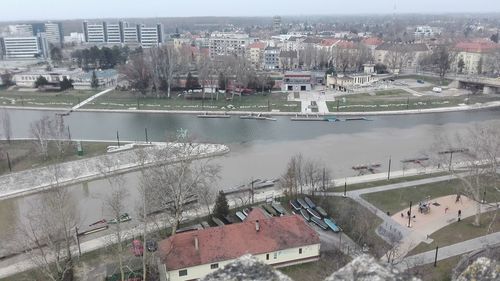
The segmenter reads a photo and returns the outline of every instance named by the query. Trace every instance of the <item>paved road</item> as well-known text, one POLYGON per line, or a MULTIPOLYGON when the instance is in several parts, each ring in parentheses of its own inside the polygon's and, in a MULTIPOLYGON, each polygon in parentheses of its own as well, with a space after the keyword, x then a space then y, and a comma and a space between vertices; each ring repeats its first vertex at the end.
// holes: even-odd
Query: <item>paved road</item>
MULTIPOLYGON (((438 249, 438 261, 446 259, 455 256, 460 255, 476 250, 487 247, 492 245, 496 245, 500 244, 500 232, 496 232, 491 234, 443 247, 438 249)), ((423 253, 418 254, 404 258, 402 262, 397 265, 402 270, 422 265, 433 263, 435 258, 435 250, 431 250, 423 253)))

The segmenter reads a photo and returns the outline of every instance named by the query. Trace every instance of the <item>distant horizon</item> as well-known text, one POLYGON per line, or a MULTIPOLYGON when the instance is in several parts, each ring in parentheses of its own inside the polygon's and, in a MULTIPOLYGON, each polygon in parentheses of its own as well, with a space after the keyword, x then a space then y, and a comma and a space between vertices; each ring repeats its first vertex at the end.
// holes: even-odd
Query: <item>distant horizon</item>
POLYGON ((271 17, 275 15, 286 17, 348 16, 359 15, 357 16, 412 15, 495 14, 500 13, 500 0, 477 0, 458 3, 453 0, 421 0, 417 1, 395 0, 352 0, 348 1, 328 0, 308 0, 306 5, 302 2, 290 0, 255 0, 251 2, 234 0, 213 0, 209 1, 191 0, 176 1, 169 3, 159 0, 95 0, 77 1, 55 0, 47 2, 36 0, 4 0, 9 1, 0 12, 0 22, 39 21, 59 21, 93 19, 146 18, 216 18, 220 17, 239 18, 271 17))

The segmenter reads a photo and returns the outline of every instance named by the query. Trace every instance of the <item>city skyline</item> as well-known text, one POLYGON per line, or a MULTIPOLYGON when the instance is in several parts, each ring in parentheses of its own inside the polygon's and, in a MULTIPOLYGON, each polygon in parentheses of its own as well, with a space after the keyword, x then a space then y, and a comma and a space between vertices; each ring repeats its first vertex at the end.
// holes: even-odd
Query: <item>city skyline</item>
POLYGON ((261 0, 239 3, 235 6, 235 1, 227 0, 216 0, 209 2, 203 2, 195 0, 188 0, 167 4, 163 1, 151 0, 140 1, 124 0, 112 0, 106 1, 90 0, 77 2, 57 0, 51 1, 53 9, 47 9, 45 2, 34 0, 26 0, 9 3, 7 8, 0 11, 0 21, 20 21, 49 20, 113 18, 168 17, 179 17, 228 16, 241 17, 283 15, 283 16, 328 15, 373 14, 387 14, 428 13, 432 14, 453 13, 491 13, 500 12, 500 2, 492 0, 479 0, 472 2, 461 2, 459 6, 452 0, 435 1, 429 0, 423 0, 416 2, 408 2, 399 0, 385 0, 371 1, 367 0, 337 1, 314 0, 308 1, 308 5, 297 4, 282 0, 272 2, 261 0), (326 10, 325 7, 332 7, 326 10))

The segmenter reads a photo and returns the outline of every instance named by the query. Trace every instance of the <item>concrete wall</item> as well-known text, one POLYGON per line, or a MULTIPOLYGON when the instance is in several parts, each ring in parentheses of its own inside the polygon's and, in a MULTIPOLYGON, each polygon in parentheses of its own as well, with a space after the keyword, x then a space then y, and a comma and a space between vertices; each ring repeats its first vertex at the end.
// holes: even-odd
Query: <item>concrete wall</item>
MULTIPOLYGON (((289 265, 303 263, 313 261, 319 259, 320 249, 320 244, 314 244, 314 245, 292 248, 284 250, 257 255, 255 255, 256 259, 266 264, 275 266, 276 267, 281 267, 289 265), (299 248, 302 248, 302 254, 299 254, 299 248), (266 258, 268 254, 269 259, 266 258)), ((219 267, 212 269, 210 264, 204 264, 187 268, 187 275, 180 277, 178 272, 185 269, 168 271, 166 274, 167 279, 161 281, 186 281, 201 278, 214 271, 234 261, 233 259, 216 263, 219 267)), ((164 267, 160 266, 160 271, 166 270, 164 267)))

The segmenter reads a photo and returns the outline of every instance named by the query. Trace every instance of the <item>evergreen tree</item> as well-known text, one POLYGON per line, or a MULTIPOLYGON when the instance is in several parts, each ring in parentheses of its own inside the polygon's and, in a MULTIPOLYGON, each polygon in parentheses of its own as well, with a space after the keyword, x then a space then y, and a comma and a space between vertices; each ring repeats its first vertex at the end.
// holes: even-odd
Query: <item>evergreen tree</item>
POLYGON ((99 83, 95 70, 94 70, 92 74, 91 83, 91 87, 94 88, 94 89, 99 87, 99 83))
POLYGON ((218 81, 218 85, 220 90, 226 90, 226 81, 225 77, 223 73, 219 73, 218 81))
POLYGON ((222 218, 228 215, 229 213, 229 207, 227 199, 223 191, 219 191, 219 193, 216 199, 213 215, 216 217, 222 218))
POLYGON ((461 57, 458 62, 458 65, 457 65, 459 73, 463 73, 462 72, 465 66, 464 60, 461 57))
POLYGON ((49 83, 48 80, 44 77, 43 76, 39 76, 36 80, 34 85, 35 85, 36 88, 46 85, 50 84, 49 83))
POLYGON ((73 88, 73 80, 66 78, 68 77, 63 77, 63 79, 60 83, 60 87, 62 91, 73 88))
POLYGON ((189 72, 186 80, 186 84, 185 86, 186 90, 191 90, 195 89, 199 87, 198 79, 191 74, 191 72, 189 72))

